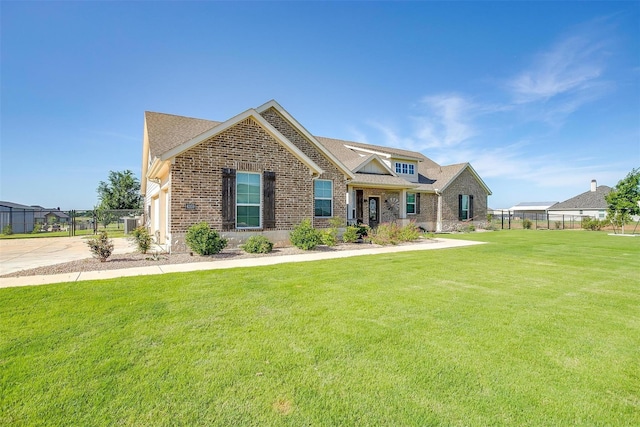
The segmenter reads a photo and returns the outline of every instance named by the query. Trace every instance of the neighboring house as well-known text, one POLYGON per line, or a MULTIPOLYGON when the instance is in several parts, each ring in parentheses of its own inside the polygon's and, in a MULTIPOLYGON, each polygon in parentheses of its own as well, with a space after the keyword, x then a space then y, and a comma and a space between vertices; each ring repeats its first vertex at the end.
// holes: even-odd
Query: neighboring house
POLYGON ((247 110, 223 122, 219 122, 151 112, 145 112, 142 166, 142 191, 145 197, 145 222, 162 245, 175 252, 187 251, 184 240, 187 229, 195 223, 206 221, 235 244, 242 243, 250 234, 262 233, 274 241, 286 241, 290 231, 304 219, 310 219, 315 228, 326 228, 333 217, 352 223, 362 223, 374 227, 383 222, 416 223, 427 230, 438 231, 453 229, 462 222, 486 223, 488 188, 469 163, 441 166, 417 152, 313 136, 274 100, 259 107, 247 110))
POLYGON ((597 186, 596 180, 592 180, 590 190, 567 200, 556 204, 548 209, 549 214, 557 217, 562 215, 581 216, 586 216, 598 219, 602 219, 606 218, 608 205, 605 198, 612 189, 606 185, 597 186))
POLYGON ((45 208, 41 206, 32 206, 32 209, 36 209, 35 216, 36 223, 45 224, 67 224, 70 220, 70 216, 64 212, 60 211, 60 208, 45 208))
POLYGON ((539 217, 539 215, 546 215, 550 207, 558 203, 554 201, 548 202, 523 202, 513 206, 508 210, 516 217, 532 219, 539 217))
POLYGON ((10 224, 12 232, 20 234, 25 233, 31 233, 34 227, 36 211, 33 207, 16 203, 4 201, 0 201, 0 233, 10 224))

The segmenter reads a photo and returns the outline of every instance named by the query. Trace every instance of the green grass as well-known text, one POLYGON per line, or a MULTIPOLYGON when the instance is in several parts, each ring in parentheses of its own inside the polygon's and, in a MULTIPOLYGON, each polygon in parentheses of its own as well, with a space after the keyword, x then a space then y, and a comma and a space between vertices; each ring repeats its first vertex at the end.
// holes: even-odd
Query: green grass
POLYGON ((491 244, 455 249, 360 257, 319 262, 6 289, 0 289, 0 425, 222 425, 495 426, 640 425, 640 239, 610 236, 597 232, 520 230, 469 234, 459 237, 485 241, 491 244))

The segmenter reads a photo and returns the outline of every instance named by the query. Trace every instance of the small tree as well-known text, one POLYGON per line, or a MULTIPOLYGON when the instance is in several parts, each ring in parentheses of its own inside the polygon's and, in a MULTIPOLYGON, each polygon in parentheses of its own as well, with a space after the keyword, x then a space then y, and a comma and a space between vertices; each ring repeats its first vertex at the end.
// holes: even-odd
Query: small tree
POLYGON ((630 222, 633 215, 640 215, 640 205, 638 204, 640 200, 640 168, 635 168, 623 179, 619 181, 617 185, 612 190, 605 198, 608 204, 608 214, 611 222, 622 227, 622 232, 624 235, 624 227, 625 223, 630 222))
POLYGON ((115 171, 110 171, 109 174, 108 182, 100 181, 97 191, 100 202, 100 207, 104 209, 113 210, 139 209, 142 205, 142 196, 140 193, 140 183, 131 170, 126 170, 121 172, 115 171))
POLYGON ((131 240, 137 245, 137 250, 143 254, 146 254, 151 247, 152 242, 152 238, 148 230, 144 226, 140 226, 133 230, 131 240))
POLYGON ((105 262, 110 255, 112 254, 114 247, 112 240, 108 238, 107 232, 103 231, 97 236, 88 240, 87 243, 94 257, 100 260, 100 262, 105 262))

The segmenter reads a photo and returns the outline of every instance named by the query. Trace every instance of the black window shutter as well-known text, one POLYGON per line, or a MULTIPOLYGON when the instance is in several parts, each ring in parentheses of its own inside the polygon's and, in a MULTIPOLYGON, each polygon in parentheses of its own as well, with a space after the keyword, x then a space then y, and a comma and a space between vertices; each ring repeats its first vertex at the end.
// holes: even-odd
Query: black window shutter
POLYGON ((463 211, 462 200, 463 196, 460 194, 458 198, 459 204, 458 202, 459 207, 458 212, 459 220, 463 220, 463 211))
POLYGON ((263 228, 268 229, 273 229, 276 227, 275 204, 275 189, 276 191, 275 182, 275 172, 265 171, 263 174, 263 228))
POLYGON ((363 205, 364 201, 363 190, 356 190, 356 219, 358 223, 362 223, 363 221, 363 205))
POLYGON ((469 219, 472 220, 473 220, 474 215, 473 210, 473 195, 470 195, 469 198, 469 219))
POLYGON ((222 230, 231 230, 235 228, 236 212, 235 206, 236 202, 236 169, 224 168, 222 170, 222 230))
POLYGON ((415 196, 415 212, 416 214, 420 214, 420 193, 416 193, 415 196))

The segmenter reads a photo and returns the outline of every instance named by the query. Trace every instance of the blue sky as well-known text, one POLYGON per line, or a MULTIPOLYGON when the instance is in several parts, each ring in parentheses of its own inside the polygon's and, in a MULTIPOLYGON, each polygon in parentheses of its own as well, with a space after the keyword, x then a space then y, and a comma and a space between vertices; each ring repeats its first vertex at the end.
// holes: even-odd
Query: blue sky
POLYGON ((0 200, 70 209, 90 208, 97 204, 96 188, 111 170, 131 169, 140 177, 144 110, 222 121, 274 98, 314 135, 417 150, 443 165, 469 161, 493 191, 488 205, 502 209, 524 201, 562 201, 589 189, 591 178, 611 187, 640 163, 640 2, 305 2, 1 2, 1 141, 0 200))

